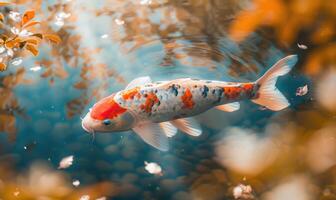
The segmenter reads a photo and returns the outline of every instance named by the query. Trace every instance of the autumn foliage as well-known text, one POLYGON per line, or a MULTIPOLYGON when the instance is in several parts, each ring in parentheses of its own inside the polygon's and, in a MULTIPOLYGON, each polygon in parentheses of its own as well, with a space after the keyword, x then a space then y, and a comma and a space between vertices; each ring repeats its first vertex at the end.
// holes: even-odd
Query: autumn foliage
MULTIPOLYGON (((35 10, 29 10, 24 12, 20 20, 21 14, 13 11, 8 15, 12 16, 6 18, 4 14, 0 12, 0 22, 2 27, 5 28, 5 32, 0 35, 0 47, 2 52, 7 54, 1 56, 0 70, 3 71, 7 69, 8 62, 16 57, 22 50, 26 50, 30 52, 36 57, 39 53, 38 47, 42 39, 44 39, 53 43, 57 45, 61 41, 60 37, 54 34, 46 34, 40 33, 33 27, 41 23, 33 20, 35 16, 35 10)), ((4 2, 0 2, 0 6, 8 6, 11 4, 4 2)))

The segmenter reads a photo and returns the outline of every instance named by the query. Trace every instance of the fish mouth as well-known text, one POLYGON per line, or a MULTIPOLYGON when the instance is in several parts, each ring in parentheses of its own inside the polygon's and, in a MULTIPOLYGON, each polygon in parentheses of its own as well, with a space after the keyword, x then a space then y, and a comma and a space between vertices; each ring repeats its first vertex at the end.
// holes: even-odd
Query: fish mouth
POLYGON ((90 133, 94 133, 94 130, 89 127, 84 123, 84 118, 82 121, 82 127, 86 132, 90 133))

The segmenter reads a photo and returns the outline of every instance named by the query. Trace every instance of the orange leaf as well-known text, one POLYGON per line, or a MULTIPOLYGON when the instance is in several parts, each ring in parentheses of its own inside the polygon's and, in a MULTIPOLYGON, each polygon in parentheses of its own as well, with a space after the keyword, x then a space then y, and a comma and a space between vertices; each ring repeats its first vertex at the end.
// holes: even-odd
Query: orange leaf
POLYGON ((39 38, 42 39, 43 39, 43 35, 39 33, 37 33, 35 34, 31 35, 39 38))
POLYGON ((38 51, 36 46, 31 44, 27 44, 26 47, 27 50, 31 52, 34 56, 37 56, 39 53, 39 51, 38 51))
POLYGON ((88 84, 86 82, 82 81, 79 81, 81 82, 78 82, 73 86, 77 89, 87 89, 88 88, 88 84))
POLYGON ((4 16, 1 12, 0 14, 0 21, 3 22, 5 17, 4 16))
POLYGON ((13 40, 11 40, 5 43, 5 46, 8 48, 13 48, 17 46, 19 44, 20 40, 21 39, 17 38, 13 40))
POLYGON ((38 40, 30 38, 30 39, 25 40, 25 42, 29 43, 30 44, 37 45, 38 44, 38 40))
POLYGON ((39 75, 43 78, 46 78, 52 75, 52 70, 49 70, 45 71, 43 74, 39 75))
POLYGON ((2 63, 0 63, 0 71, 5 71, 7 68, 6 64, 2 63))
POLYGON ((6 6, 11 4, 13 3, 7 2, 0 2, 0 6, 6 6))
POLYGON ((61 42, 61 38, 57 35, 51 34, 44 34, 44 38, 45 38, 51 42, 57 44, 61 42))
POLYGON ((22 22, 21 22, 23 26, 25 24, 35 17, 35 11, 33 10, 29 11, 26 11, 23 16, 22 18, 22 22))
POLYGON ((41 23, 37 21, 34 21, 30 22, 23 26, 23 28, 27 28, 33 26, 37 24, 39 24, 41 23))

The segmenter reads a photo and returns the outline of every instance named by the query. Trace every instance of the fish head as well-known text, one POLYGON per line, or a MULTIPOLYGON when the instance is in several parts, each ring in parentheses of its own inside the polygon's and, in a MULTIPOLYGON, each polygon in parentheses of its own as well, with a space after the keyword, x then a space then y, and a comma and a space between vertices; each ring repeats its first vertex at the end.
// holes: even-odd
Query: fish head
POLYGON ((104 98, 97 102, 90 110, 82 120, 82 128, 86 131, 90 133, 108 132, 123 131, 131 129, 135 121, 133 116, 126 108, 122 107, 119 103, 114 100, 114 94, 104 98))

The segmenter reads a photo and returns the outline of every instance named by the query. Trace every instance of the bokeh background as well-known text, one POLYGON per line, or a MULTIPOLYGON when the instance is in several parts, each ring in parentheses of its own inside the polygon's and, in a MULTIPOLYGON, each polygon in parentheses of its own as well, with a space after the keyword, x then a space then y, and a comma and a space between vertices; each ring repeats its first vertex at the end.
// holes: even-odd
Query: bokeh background
POLYGON ((14 55, 0 54, 1 62, 6 62, 7 69, 0 74, 0 199, 37 199, 41 200, 58 199, 138 199, 211 200, 234 199, 291 200, 336 199, 336 47, 335 38, 336 3, 332 0, 126 0, 17 0, 0 8, 5 19, 1 25, 1 35, 9 31, 15 24, 9 16, 15 12, 22 14, 28 10, 34 10, 40 23, 30 29, 36 33, 54 33, 63 40, 57 45, 44 41, 38 46, 39 54, 35 57, 28 51, 15 51, 14 55), (170 152, 160 152, 146 144, 131 131, 122 133, 98 134, 94 138, 82 130, 80 119, 97 100, 111 93, 123 89, 132 79, 145 75, 151 76, 155 81, 186 77, 232 81, 254 81, 279 59, 290 54, 298 54, 299 62, 288 76, 279 78, 277 86, 291 102, 291 106, 279 112, 273 112, 247 101, 243 102, 240 110, 233 113, 224 113, 211 110, 197 117, 204 130, 203 136, 196 138, 180 133, 170 140, 170 152), (158 163, 162 168, 162 175, 152 175, 145 170, 145 161, 158 163), (62 158, 73 155, 73 164, 66 169, 57 169, 62 158), (302 96, 296 94, 297 88, 308 85, 308 93, 302 96), (79 186, 72 185, 75 180, 80 182, 79 186))

